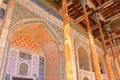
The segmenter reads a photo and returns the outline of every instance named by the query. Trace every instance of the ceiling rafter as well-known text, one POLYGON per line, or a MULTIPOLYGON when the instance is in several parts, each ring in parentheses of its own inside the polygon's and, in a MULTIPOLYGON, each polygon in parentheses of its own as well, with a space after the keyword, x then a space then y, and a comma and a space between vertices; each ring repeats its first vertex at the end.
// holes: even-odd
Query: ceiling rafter
MULTIPOLYGON (((116 2, 115 0, 88 0, 86 5, 87 11, 89 18, 90 25, 92 29, 91 29, 93 33, 94 38, 98 38, 101 42, 99 33, 98 29, 97 25, 98 27, 98 25, 93 16, 93 15, 96 11, 99 15, 100 21, 100 23, 103 29, 103 25, 106 23, 111 23, 109 22, 113 21, 118 18, 120 19, 120 2, 116 2)), ((78 0, 68 0, 68 5, 67 3, 68 9, 68 13, 70 20, 71 21, 76 25, 79 27, 81 27, 85 29, 86 32, 86 27, 85 23, 86 24, 84 20, 83 10, 78 0)), ((105 30, 103 30, 104 36, 106 40, 107 38, 107 37, 105 33, 105 30)), ((119 35, 120 33, 119 31, 114 33, 117 35, 119 35)), ((62 11, 61 7, 60 10, 62 11)))

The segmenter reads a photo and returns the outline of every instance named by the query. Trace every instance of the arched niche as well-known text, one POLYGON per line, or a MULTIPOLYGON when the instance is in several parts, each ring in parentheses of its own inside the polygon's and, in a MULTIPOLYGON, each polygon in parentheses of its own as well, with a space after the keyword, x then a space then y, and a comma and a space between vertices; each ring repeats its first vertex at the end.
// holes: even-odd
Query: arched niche
POLYGON ((90 71, 90 64, 89 66, 90 62, 89 64, 89 58, 88 54, 83 46, 80 46, 78 49, 79 64, 81 70, 82 69, 90 71))
POLYGON ((83 80, 90 80, 86 77, 84 77, 83 80))
MULTIPOLYGON (((12 47, 18 47, 16 48, 21 49, 28 50, 30 52, 36 54, 34 55, 39 55, 40 53, 44 53, 45 61, 46 59, 45 64, 45 78, 43 79, 48 80, 59 80, 60 78, 60 56, 58 46, 56 42, 56 40, 53 36, 50 31, 45 27, 47 27, 51 26, 47 23, 46 23, 42 20, 35 19, 35 20, 33 19, 29 19, 31 20, 24 20, 17 23, 11 28, 9 37, 10 43, 11 46, 12 44, 12 47)), ((55 35, 53 31, 54 37, 56 34, 55 35)))
POLYGON ((25 62, 23 62, 19 64, 19 75, 24 75, 22 76, 27 75, 28 75, 29 65, 25 62))

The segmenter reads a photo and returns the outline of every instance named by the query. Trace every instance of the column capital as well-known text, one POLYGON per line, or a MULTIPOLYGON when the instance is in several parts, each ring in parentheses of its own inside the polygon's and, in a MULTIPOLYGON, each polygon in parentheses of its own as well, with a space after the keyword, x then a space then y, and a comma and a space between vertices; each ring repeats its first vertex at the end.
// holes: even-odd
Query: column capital
POLYGON ((96 11, 93 15, 94 18, 97 23, 99 23, 100 19, 100 17, 98 13, 96 11))
POLYGON ((87 2, 87 0, 79 0, 80 3, 82 7, 86 7, 85 6, 87 2))
POLYGON ((110 25, 109 24, 105 24, 104 27, 104 28, 107 32, 107 33, 111 31, 110 25))

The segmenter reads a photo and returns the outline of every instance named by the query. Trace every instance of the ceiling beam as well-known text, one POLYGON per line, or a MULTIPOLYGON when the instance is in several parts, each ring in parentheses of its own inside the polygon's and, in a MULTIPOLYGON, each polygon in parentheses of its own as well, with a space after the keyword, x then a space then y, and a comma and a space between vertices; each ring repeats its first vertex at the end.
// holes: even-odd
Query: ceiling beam
POLYGON ((120 18, 120 13, 117 14, 107 19, 106 20, 105 22, 113 21, 116 17, 120 18))
MULTIPOLYGON (((76 24, 83 20, 84 20, 84 15, 81 16, 74 20, 75 25, 76 24)), ((89 15, 93 13, 93 11, 89 11, 88 14, 89 15)))
POLYGON ((96 7, 96 11, 100 10, 101 9, 107 5, 108 5, 115 0, 110 0, 101 5, 97 8, 96 7))
MULTIPOLYGON (((115 0, 110 0, 106 2, 97 8, 96 7, 96 11, 98 11, 104 7, 105 6, 109 4, 113 1, 115 0)), ((82 16, 78 17, 78 18, 74 20, 75 25, 76 24, 83 20, 84 20, 84 16, 82 16)), ((89 15, 93 13, 95 11, 89 11, 88 14, 89 15)))
POLYGON ((94 9, 95 11, 96 9, 96 8, 94 4, 89 0, 87 2, 87 4, 89 7, 94 9))
POLYGON ((100 7, 101 3, 99 0, 98 0, 96 0, 100 7))
MULTIPOLYGON (((116 36, 115 35, 115 39, 120 39, 120 35, 116 36)), ((110 42, 109 41, 109 39, 105 40, 106 43, 110 42)))

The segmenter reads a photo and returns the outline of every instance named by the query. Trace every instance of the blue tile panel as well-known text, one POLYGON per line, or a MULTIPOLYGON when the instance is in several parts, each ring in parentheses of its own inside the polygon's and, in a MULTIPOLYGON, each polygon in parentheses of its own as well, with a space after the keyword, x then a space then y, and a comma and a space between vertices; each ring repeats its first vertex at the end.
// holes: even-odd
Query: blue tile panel
POLYGON ((54 16, 63 21, 62 17, 61 16, 56 14, 53 12, 48 8, 47 8, 38 1, 40 0, 30 0, 40 7, 50 14, 54 16))
POLYGON ((44 80, 44 66, 45 60, 44 62, 44 57, 40 57, 40 62, 39 60, 40 64, 39 71, 39 76, 41 80, 44 80))
POLYGON ((0 11, 0 20, 2 20, 4 18, 5 14, 5 9, 1 8, 0 11))

